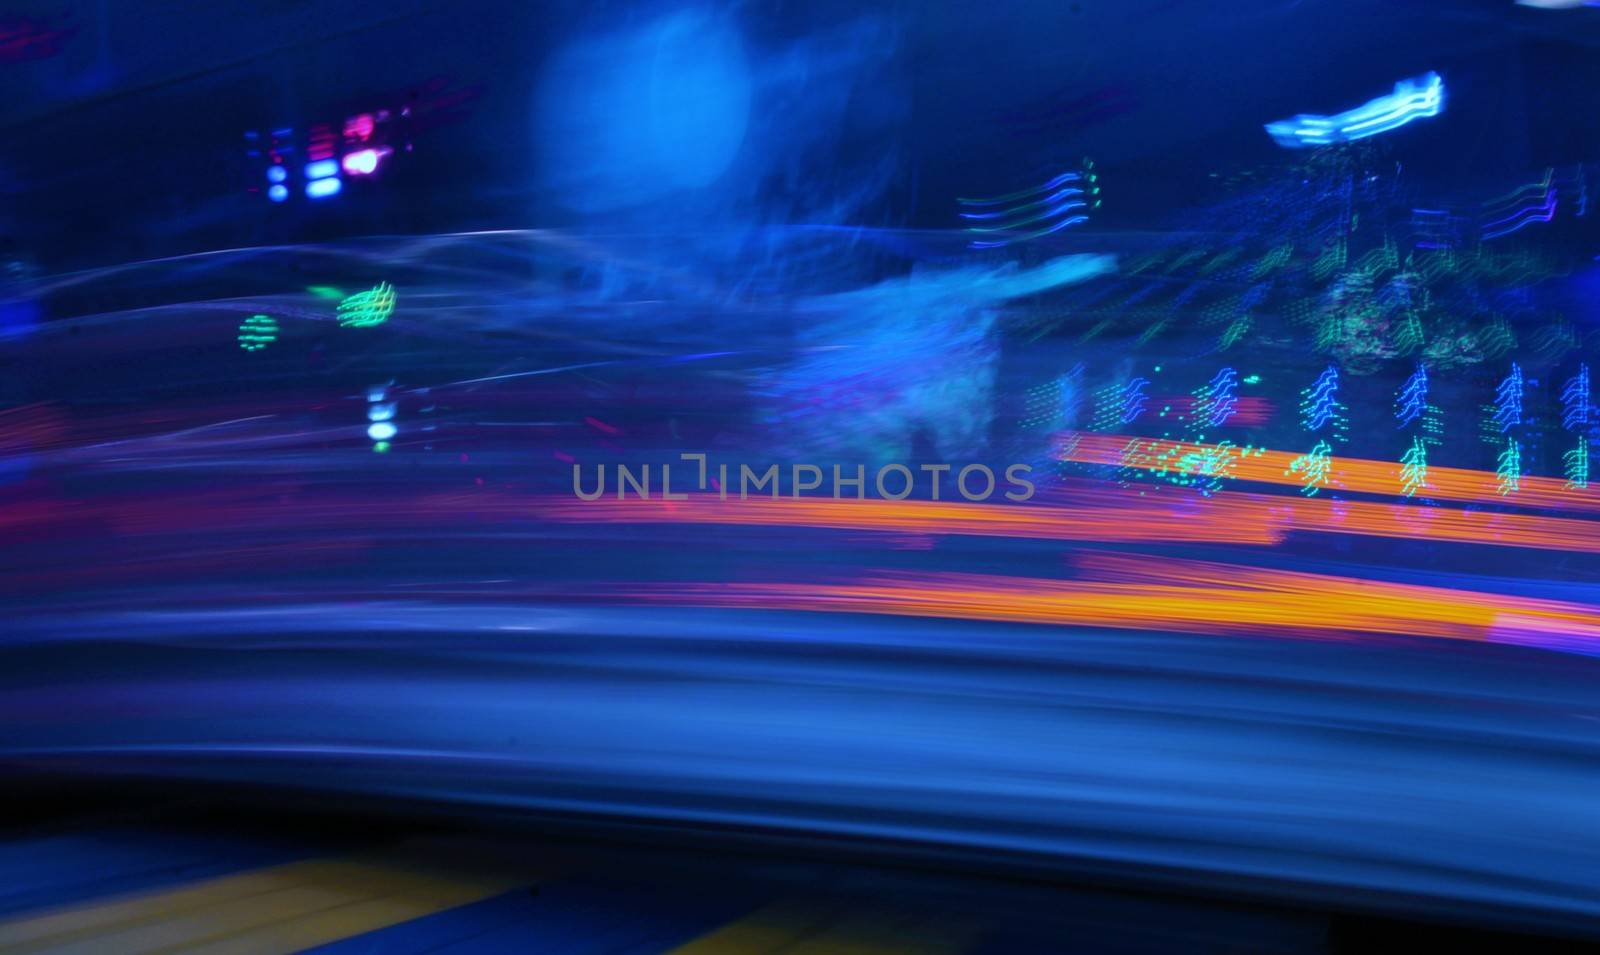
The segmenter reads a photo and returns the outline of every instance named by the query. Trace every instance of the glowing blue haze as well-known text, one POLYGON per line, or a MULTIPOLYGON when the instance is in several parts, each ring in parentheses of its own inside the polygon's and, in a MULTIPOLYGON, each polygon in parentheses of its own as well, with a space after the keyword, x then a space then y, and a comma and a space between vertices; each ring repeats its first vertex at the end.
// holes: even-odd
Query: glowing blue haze
POLYGON ((683 191, 703 188, 717 181, 736 159, 746 134, 753 94, 750 72, 742 38, 732 23, 699 11, 683 10, 619 30, 581 38, 556 54, 540 87, 539 126, 545 184, 562 204, 582 212, 608 211, 650 203, 683 191))

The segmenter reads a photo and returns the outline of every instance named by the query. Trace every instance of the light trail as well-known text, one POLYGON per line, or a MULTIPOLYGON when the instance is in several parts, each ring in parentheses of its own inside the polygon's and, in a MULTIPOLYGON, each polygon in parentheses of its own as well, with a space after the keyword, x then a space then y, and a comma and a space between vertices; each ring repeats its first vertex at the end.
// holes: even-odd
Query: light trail
POLYGON ((1230 564, 1100 553, 1081 556, 1077 564, 1085 577, 1067 580, 957 573, 885 574, 855 583, 709 583, 632 589, 626 596, 654 603, 874 614, 1222 635, 1346 638, 1362 635, 1396 635, 1472 641, 1513 642, 1588 653, 1600 652, 1600 608, 1578 603, 1230 564))
MULTIPOLYGON (((1176 470, 1176 463, 1189 454, 1218 453, 1218 445, 1111 434, 1076 433, 1057 443, 1057 460, 1164 472, 1176 470), (1138 442, 1139 455, 1127 454, 1132 442, 1138 442)), ((1401 463, 1332 455, 1333 488, 1353 492, 1386 495, 1402 495, 1404 488, 1401 463)), ((1429 465, 1429 498, 1485 504, 1505 505, 1496 472, 1429 465)), ((1562 479, 1523 476, 1514 502, 1521 506, 1600 513, 1600 497, 1567 487, 1562 479)), ((1250 455, 1238 455, 1235 448, 1236 458, 1226 476, 1241 481, 1298 487, 1300 479, 1288 473, 1299 452, 1252 448, 1250 455)))

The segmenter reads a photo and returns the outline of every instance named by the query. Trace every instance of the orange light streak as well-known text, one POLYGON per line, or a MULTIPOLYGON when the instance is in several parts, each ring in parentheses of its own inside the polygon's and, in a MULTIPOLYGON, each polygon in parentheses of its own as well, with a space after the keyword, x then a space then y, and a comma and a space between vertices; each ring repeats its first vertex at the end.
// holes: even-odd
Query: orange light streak
POLYGON ((691 495, 687 501, 639 500, 542 500, 535 508, 539 517, 563 522, 670 523, 812 527, 912 534, 950 534, 1068 541, 1277 544, 1295 531, 1600 553, 1600 522, 1532 514, 1487 512, 1368 501, 1347 501, 1222 491, 1206 499, 1182 499, 1183 489, 1154 488, 1147 496, 1107 486, 1090 495, 1074 492, 1088 501, 1057 506, 955 502, 807 499, 720 500, 716 495, 691 495))
POLYGON ((1058 580, 951 573, 885 576, 849 584, 725 583, 631 590, 626 594, 646 601, 707 606, 863 613, 1226 635, 1284 635, 1342 638, 1355 634, 1388 634, 1477 641, 1496 639, 1498 630, 1515 631, 1512 642, 1535 642, 1540 633, 1548 634, 1552 645, 1600 652, 1600 608, 1568 602, 1229 564, 1096 553, 1079 561, 1089 579, 1058 580))
POLYGON ((686 501, 646 500, 542 500, 538 507, 539 517, 570 522, 645 523, 703 523, 733 525, 796 526, 919 534, 954 534, 1079 541, 1221 542, 1270 545, 1281 541, 1283 531, 1262 520, 1241 524, 1233 514, 1202 508, 1190 513, 1128 495, 1127 500, 1105 499, 1086 505, 1049 506, 913 500, 773 498, 721 500, 717 495, 693 494, 686 501))

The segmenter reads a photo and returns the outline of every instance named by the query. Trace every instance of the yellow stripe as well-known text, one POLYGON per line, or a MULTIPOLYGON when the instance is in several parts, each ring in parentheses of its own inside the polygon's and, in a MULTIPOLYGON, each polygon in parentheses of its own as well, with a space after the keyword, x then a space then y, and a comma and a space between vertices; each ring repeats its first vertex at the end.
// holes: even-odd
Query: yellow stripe
POLYGON ((751 953, 776 952, 783 946, 805 936, 824 931, 830 914, 822 909, 786 902, 765 907, 672 950, 667 955, 745 955, 751 953))
POLYGON ((966 926, 925 917, 856 914, 798 901, 784 901, 759 910, 672 950, 668 955, 872 955, 942 955, 959 952, 969 944, 973 932, 966 926))
POLYGON ((7 952, 70 955, 78 953, 204 953, 212 955, 276 955, 332 942, 479 900, 542 880, 539 873, 465 875, 412 865, 402 857, 365 855, 346 859, 306 861, 209 880, 171 889, 0 923, 0 948, 7 952))

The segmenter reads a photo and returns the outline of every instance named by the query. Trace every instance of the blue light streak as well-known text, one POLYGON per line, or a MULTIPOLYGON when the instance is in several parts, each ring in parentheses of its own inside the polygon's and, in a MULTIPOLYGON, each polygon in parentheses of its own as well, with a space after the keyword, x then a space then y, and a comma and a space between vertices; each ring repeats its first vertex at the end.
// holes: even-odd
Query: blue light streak
POLYGON ((1567 430, 1577 432, 1585 431, 1590 421, 1591 395, 1589 369, 1587 364, 1582 364, 1576 375, 1565 384, 1561 397, 1563 404, 1563 412, 1562 425, 1567 430))
POLYGON ((1403 427, 1422 416, 1427 407, 1428 387, 1428 379, 1426 368, 1420 364, 1403 385, 1398 398, 1399 407, 1396 414, 1399 423, 1397 427, 1403 427))
POLYGON ((1073 225, 1088 221, 1088 217, 1083 215, 1075 215, 1062 220, 1046 228, 1017 236, 1012 239, 977 241, 969 243, 969 247, 973 249, 982 249, 1002 247, 1007 245, 1014 241, 1030 240, 1051 234, 1073 225))
POLYGON ((1339 385, 1339 375, 1336 367, 1330 364, 1321 374, 1311 388, 1306 391, 1306 398, 1302 405, 1303 423, 1306 431, 1317 432, 1335 418, 1338 410, 1337 392, 1339 385))
POLYGON ((1489 205, 1496 210, 1491 215, 1497 215, 1507 207, 1518 206, 1493 221, 1486 222, 1481 228, 1482 240, 1489 240, 1511 234, 1536 221, 1549 222, 1554 218, 1557 208, 1557 190, 1553 183, 1553 170, 1548 170, 1542 182, 1522 187, 1503 199, 1489 205), (1538 189, 1537 198, 1529 198, 1538 204, 1516 205, 1527 200, 1522 199, 1523 194, 1538 189))
MULTIPOLYGON (((1058 201, 1073 196, 1079 196, 1083 195, 1083 190, 1072 187, 1060 190, 1043 200, 1012 208, 1008 210, 1004 209, 991 212, 963 212, 959 214, 961 218, 979 220, 987 220, 1005 217, 1038 208, 1046 208, 1058 201)), ((1077 206, 1082 206, 1083 202, 1078 202, 1077 206)))
POLYGON ((1236 371, 1230 367, 1224 367, 1216 375, 1201 391, 1197 418, 1200 426, 1206 429, 1222 427, 1237 412, 1237 399, 1235 393, 1238 378, 1236 371))
POLYGON ((1511 427, 1522 424, 1524 381, 1519 364, 1513 363, 1509 375, 1497 386, 1494 420, 1502 433, 1508 432, 1511 427))
POLYGON ((1068 214, 1089 207, 1088 200, 1099 193, 1099 187, 1092 184, 1097 177, 1092 173, 1069 172, 1058 175, 1038 187, 991 198, 958 198, 957 203, 966 208, 958 213, 960 218, 986 224, 968 226, 967 231, 977 236, 968 246, 974 249, 996 248, 1048 235, 1070 226, 1087 221, 1086 214, 1068 214), (1089 190, 1070 184, 1087 181, 1089 190))
POLYGON ((999 205, 1022 200, 1056 189, 1065 183, 1079 181, 1082 176, 1076 172, 1068 172, 1055 177, 1041 186, 987 199, 958 198, 957 202, 964 205, 980 206, 985 205, 999 205))
POLYGON ((1143 391, 1144 387, 1151 383, 1146 379, 1141 377, 1135 379, 1128 383, 1123 392, 1122 407, 1120 419, 1122 424, 1130 424, 1143 414, 1148 398, 1143 391))
POLYGON ((1437 116, 1443 109, 1444 87, 1438 73, 1430 72, 1421 76, 1396 82, 1393 94, 1377 98, 1351 110, 1331 116, 1301 114, 1289 119, 1266 124, 1265 129, 1279 145, 1285 148, 1298 149, 1359 140, 1391 131, 1420 118, 1437 116))

